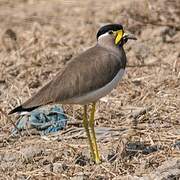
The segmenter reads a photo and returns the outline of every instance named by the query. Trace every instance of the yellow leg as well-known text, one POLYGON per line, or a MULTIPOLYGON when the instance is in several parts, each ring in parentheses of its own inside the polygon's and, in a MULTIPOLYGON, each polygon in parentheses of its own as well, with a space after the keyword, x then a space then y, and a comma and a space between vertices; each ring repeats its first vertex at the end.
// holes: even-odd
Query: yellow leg
POLYGON ((95 107, 96 103, 93 103, 92 106, 91 114, 89 124, 90 127, 92 140, 94 152, 95 154, 95 163, 98 164, 99 164, 101 160, 100 161, 100 157, 97 144, 96 140, 96 136, 94 128, 94 124, 95 120, 94 121, 95 107))
POLYGON ((89 125, 87 117, 87 105, 84 105, 84 109, 83 120, 83 124, 86 132, 90 147, 90 149, 93 160, 95 160, 95 155, 92 142, 89 130, 89 125))

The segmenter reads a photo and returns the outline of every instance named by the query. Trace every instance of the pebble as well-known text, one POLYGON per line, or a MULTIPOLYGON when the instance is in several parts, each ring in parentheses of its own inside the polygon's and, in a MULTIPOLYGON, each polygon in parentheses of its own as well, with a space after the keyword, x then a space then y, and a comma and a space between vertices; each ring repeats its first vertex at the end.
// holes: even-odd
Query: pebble
POLYGON ((59 173, 63 171, 63 164, 61 163, 53 163, 53 172, 55 173, 59 173))
POLYGON ((70 178, 72 180, 85 180, 89 179, 88 176, 81 172, 76 175, 70 178))
POLYGON ((21 148, 21 153, 25 159, 26 160, 30 161, 31 160, 36 156, 41 156, 39 155, 43 154, 44 150, 41 148, 33 146, 30 146, 26 147, 22 149, 21 148))

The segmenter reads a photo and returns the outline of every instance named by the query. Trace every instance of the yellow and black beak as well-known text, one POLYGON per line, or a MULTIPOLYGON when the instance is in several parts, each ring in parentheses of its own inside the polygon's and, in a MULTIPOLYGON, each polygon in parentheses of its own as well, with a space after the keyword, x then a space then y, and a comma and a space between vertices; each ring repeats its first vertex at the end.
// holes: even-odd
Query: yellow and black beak
POLYGON ((115 39, 115 45, 118 45, 123 38, 127 43, 127 40, 132 39, 133 40, 137 40, 137 39, 134 35, 125 33, 124 32, 123 30, 119 30, 115 32, 114 31, 115 39))
POLYGON ((137 39, 133 34, 129 34, 125 33, 123 34, 123 38, 135 40, 137 40, 137 39))

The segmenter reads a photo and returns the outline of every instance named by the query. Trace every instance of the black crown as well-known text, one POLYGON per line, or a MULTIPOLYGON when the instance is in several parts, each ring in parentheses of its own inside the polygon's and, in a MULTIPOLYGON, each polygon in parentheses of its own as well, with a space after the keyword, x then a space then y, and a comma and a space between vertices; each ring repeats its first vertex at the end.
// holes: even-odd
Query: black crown
POLYGON ((101 35, 106 33, 107 32, 113 30, 111 31, 123 30, 123 26, 120 24, 110 24, 106 25, 100 28, 98 32, 96 37, 97 37, 98 40, 99 36, 101 36, 101 35))

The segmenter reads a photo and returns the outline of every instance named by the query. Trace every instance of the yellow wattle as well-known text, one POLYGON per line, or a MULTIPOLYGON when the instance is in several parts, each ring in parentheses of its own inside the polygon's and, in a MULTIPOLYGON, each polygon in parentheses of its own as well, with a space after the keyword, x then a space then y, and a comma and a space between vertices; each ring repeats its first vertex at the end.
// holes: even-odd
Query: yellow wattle
POLYGON ((123 32, 124 31, 121 30, 117 31, 117 35, 115 39, 115 45, 117 45, 119 43, 123 36, 123 32))

